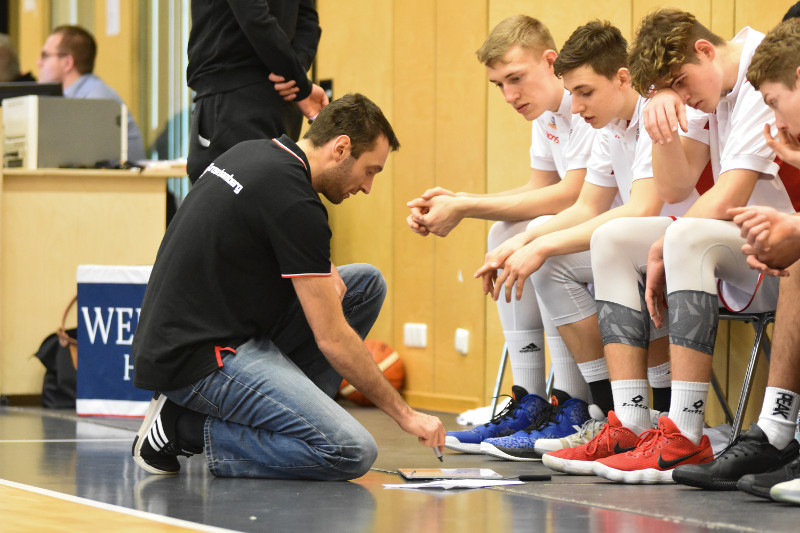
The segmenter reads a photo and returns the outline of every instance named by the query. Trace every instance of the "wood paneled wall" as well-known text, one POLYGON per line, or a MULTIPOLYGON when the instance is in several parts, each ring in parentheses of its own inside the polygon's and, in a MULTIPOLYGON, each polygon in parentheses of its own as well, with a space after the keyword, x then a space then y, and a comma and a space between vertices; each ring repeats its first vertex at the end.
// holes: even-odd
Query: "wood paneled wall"
MULTIPOLYGON (((756 3, 740 0, 689 0, 664 3, 656 0, 573 0, 566 10, 563 5, 527 0, 395 0, 382 2, 317 0, 323 32, 317 64, 318 79, 333 78, 335 95, 361 91, 381 106, 394 126, 403 148, 391 157, 368 197, 360 195, 330 210, 334 236, 334 262, 342 264, 358 261, 373 263, 383 271, 389 286, 389 295, 372 335, 396 346, 407 366, 406 397, 416 406, 455 411, 486 404, 491 394, 503 341, 494 303, 482 295, 478 281, 471 279, 485 252, 488 222, 466 220, 445 239, 417 236, 406 227, 406 202, 434 185, 472 192, 493 192, 518 186, 528 178, 530 125, 515 113, 488 81, 475 53, 492 27, 503 18, 521 12, 540 18, 549 26, 559 47, 576 26, 594 18, 610 19, 630 38, 641 17, 656 7, 668 5, 690 10, 723 37, 729 38, 745 24, 766 32, 780 19, 793 0, 763 0, 756 3), (403 347, 403 323, 416 322, 428 324, 428 347, 420 349, 403 347), (461 356, 453 347, 456 327, 470 331, 470 353, 461 356)), ((139 28, 144 1, 119 2, 123 13, 120 35, 104 35, 105 0, 95 0, 95 28, 100 50, 96 72, 117 90, 136 114, 144 103, 139 77, 144 39, 150 39, 150 28, 139 28)), ((50 0, 11 3, 12 36, 18 44, 23 70, 35 70, 36 59, 50 30, 50 0)), ((734 324, 731 328, 721 327, 715 363, 716 373, 735 399, 752 337, 746 325, 734 324)), ((758 378, 763 384, 766 365, 762 365, 758 378)))

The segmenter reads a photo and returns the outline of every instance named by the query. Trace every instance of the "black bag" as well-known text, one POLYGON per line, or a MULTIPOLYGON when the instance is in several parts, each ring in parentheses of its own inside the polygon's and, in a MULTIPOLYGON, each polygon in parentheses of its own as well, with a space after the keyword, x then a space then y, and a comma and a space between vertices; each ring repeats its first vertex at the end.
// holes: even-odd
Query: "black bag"
MULTIPOLYGON (((43 406, 47 408, 75 408, 77 380, 77 373, 74 367, 69 346, 62 346, 56 333, 52 333, 44 340, 35 356, 39 359, 46 368, 41 397, 43 406)), ((70 337, 75 338, 78 329, 65 330, 70 337)))

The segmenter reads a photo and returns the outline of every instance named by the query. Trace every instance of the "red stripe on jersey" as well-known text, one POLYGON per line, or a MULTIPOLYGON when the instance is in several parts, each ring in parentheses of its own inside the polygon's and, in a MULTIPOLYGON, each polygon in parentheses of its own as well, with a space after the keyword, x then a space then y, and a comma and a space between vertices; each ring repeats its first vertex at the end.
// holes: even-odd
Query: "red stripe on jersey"
POLYGON ((226 351, 232 352, 235 356, 236 350, 232 348, 228 347, 225 347, 215 346, 215 353, 217 362, 219 367, 223 367, 221 352, 226 351))
POLYGON ((709 161, 703 170, 697 182, 695 187, 698 193, 702 195, 714 186, 713 170, 712 169, 711 161, 709 161))
POLYGON ((282 275, 281 277, 286 279, 290 278, 307 277, 328 277, 332 276, 330 272, 326 273, 310 273, 300 274, 282 275))
POLYGON ((775 161, 780 167, 778 174, 789 196, 795 211, 800 211, 800 169, 794 166, 784 162, 780 158, 776 156, 775 161))
POLYGON ((306 170, 308 170, 304 161, 296 154, 276 139, 271 139, 284 150, 300 161, 306 170))

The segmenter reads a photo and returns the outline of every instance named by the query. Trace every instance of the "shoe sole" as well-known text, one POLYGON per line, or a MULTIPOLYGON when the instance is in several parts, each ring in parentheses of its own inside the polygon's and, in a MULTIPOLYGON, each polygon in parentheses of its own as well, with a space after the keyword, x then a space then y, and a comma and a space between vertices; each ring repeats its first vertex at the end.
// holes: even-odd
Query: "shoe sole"
POLYGON ((146 413, 145 418, 137 433, 132 446, 132 455, 135 462, 139 467, 152 474, 163 475, 174 475, 179 473, 158 469, 148 464, 141 456, 141 448, 153 423, 154 419, 161 410, 168 397, 162 394, 158 394, 158 398, 154 397, 148 409, 146 413))
POLYGON ((546 454, 542 456, 542 463, 553 470, 574 475, 594 475, 593 468, 594 461, 586 461, 565 459, 546 454))
POLYGON ((779 487, 779 484, 770 489, 770 497, 776 501, 796 504, 800 504, 800 491, 789 489, 783 489, 779 487))
POLYGON ((724 480, 704 478, 695 478, 690 476, 684 475, 679 471, 672 471, 673 473, 672 477, 674 482, 684 485, 706 490, 723 491, 732 491, 737 490, 737 480, 724 480))
POLYGON ((456 437, 447 436, 446 438, 445 447, 452 450, 464 453, 475 454, 481 454, 481 443, 476 444, 468 443, 462 443, 456 437))
POLYGON ((657 484, 676 483, 672 478, 672 470, 667 470, 663 471, 655 469, 647 469, 628 471, 624 471, 612 468, 600 462, 593 462, 593 473, 598 476, 618 483, 635 484, 657 484))
POLYGON ((492 456, 500 459, 521 462, 526 462, 539 461, 539 457, 520 457, 511 455, 491 444, 485 442, 481 444, 481 451, 483 454, 492 456))

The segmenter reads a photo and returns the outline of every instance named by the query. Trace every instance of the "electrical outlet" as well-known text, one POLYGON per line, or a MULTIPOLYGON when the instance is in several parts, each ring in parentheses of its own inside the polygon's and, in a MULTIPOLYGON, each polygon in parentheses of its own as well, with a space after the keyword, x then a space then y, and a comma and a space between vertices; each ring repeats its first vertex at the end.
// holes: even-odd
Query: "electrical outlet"
POLYGON ((427 325, 423 323, 404 323, 404 343, 407 347, 424 348, 427 346, 427 325))
POLYGON ((461 328, 457 328, 455 332, 455 348, 457 352, 465 355, 468 353, 469 345, 469 331, 461 328))

